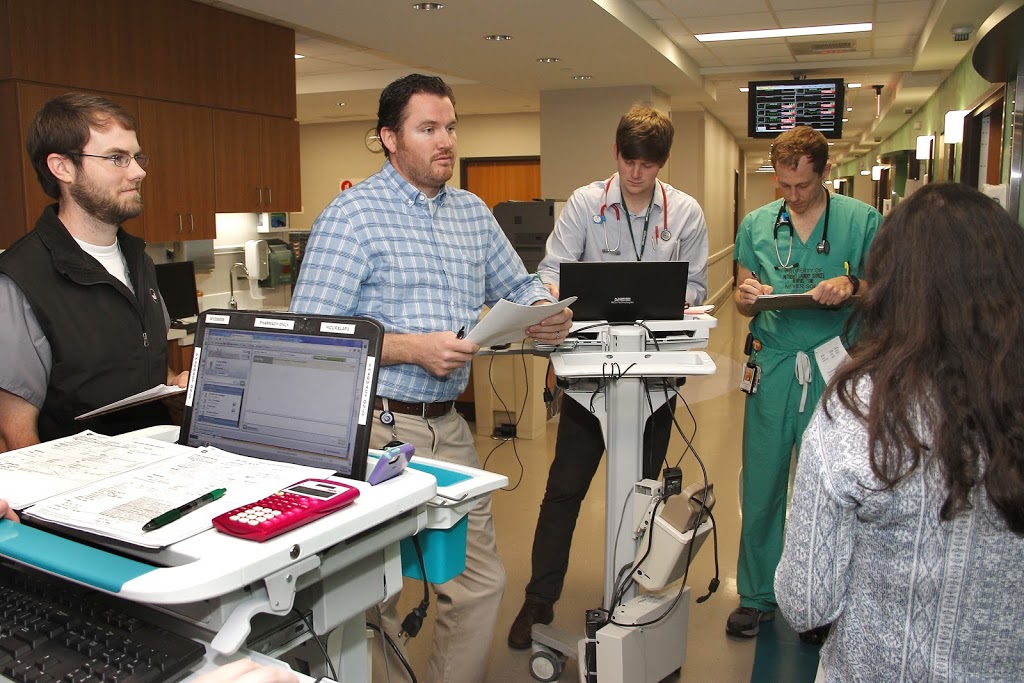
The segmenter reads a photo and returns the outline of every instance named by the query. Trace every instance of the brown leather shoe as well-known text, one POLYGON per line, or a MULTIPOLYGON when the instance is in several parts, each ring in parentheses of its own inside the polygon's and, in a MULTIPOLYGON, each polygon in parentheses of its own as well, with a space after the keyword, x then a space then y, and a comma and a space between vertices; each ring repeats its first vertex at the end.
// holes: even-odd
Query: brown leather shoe
POLYGON ((532 644, 532 627, 535 623, 550 624, 553 619, 553 604, 527 599, 513 622, 509 632, 508 645, 514 649, 529 649, 532 644))

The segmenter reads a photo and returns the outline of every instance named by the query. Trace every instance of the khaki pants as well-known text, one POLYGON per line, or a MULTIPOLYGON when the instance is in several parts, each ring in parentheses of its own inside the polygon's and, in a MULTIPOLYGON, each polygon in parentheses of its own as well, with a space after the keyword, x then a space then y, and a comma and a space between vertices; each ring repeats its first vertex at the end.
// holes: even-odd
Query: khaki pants
MULTIPOLYGON (((486 496, 469 513, 465 570, 458 576, 444 584, 429 584, 433 594, 427 618, 435 620, 434 635, 430 657, 425 672, 416 671, 418 680, 427 683, 480 683, 484 680, 500 601, 506 584, 506 575, 497 552, 490 497, 486 496)), ((416 451, 413 459, 420 456, 477 468, 481 467, 471 431, 465 420, 453 410, 445 416, 429 419, 395 413, 394 431, 379 421, 379 410, 374 413, 370 447, 379 448, 394 438, 415 445, 416 451)), ((385 629, 407 657, 398 636, 404 616, 397 613, 397 595, 382 605, 385 629)), ((393 651, 388 647, 388 668, 392 683, 411 680, 393 651)), ((373 643, 373 681, 387 681, 381 648, 373 643)), ((368 612, 368 619, 376 624, 376 615, 368 612)))

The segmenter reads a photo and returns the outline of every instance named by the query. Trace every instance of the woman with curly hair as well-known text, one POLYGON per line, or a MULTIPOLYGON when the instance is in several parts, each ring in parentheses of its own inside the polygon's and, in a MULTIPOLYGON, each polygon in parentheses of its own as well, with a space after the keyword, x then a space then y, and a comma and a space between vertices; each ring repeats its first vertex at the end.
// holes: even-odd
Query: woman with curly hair
POLYGON ((775 590, 786 620, 799 631, 834 623, 821 652, 820 681, 1024 681, 1021 628, 1024 618, 1024 423, 1024 231, 999 205, 973 188, 951 183, 928 185, 905 200, 884 220, 868 256, 865 276, 873 285, 854 313, 862 331, 848 361, 837 370, 804 437, 794 488, 783 556, 775 577, 775 590))

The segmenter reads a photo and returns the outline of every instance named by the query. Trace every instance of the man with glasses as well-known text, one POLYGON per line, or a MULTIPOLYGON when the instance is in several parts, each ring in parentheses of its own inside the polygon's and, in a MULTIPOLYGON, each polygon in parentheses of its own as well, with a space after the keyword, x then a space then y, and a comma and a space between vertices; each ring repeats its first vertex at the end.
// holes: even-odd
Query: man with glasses
POLYGON ((58 202, 45 208, 34 229, 0 255, 0 348, 4 349, 4 361, 0 365, 0 453, 89 429, 110 435, 149 426, 170 423, 170 413, 160 401, 84 421, 75 421, 76 416, 165 382, 184 386, 188 374, 172 375, 167 364, 167 314, 157 286, 154 264, 146 253, 144 241, 127 233, 119 224, 142 212, 141 184, 149 158, 140 152, 134 116, 122 107, 100 96, 69 93, 46 102, 30 125, 25 145, 44 191, 58 202))

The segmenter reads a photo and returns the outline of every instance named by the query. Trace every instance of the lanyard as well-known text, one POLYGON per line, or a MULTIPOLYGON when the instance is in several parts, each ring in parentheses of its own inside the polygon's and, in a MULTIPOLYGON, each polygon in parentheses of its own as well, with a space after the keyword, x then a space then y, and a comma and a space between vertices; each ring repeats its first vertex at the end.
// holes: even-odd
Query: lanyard
POLYGON ((620 197, 621 204, 626 209, 625 212, 627 223, 635 253, 637 257, 637 261, 641 261, 646 245, 650 217, 654 201, 654 196, 652 192, 652 197, 647 209, 645 217, 640 248, 639 252, 637 252, 634 234, 632 228, 629 209, 625 202, 624 197, 620 197))

